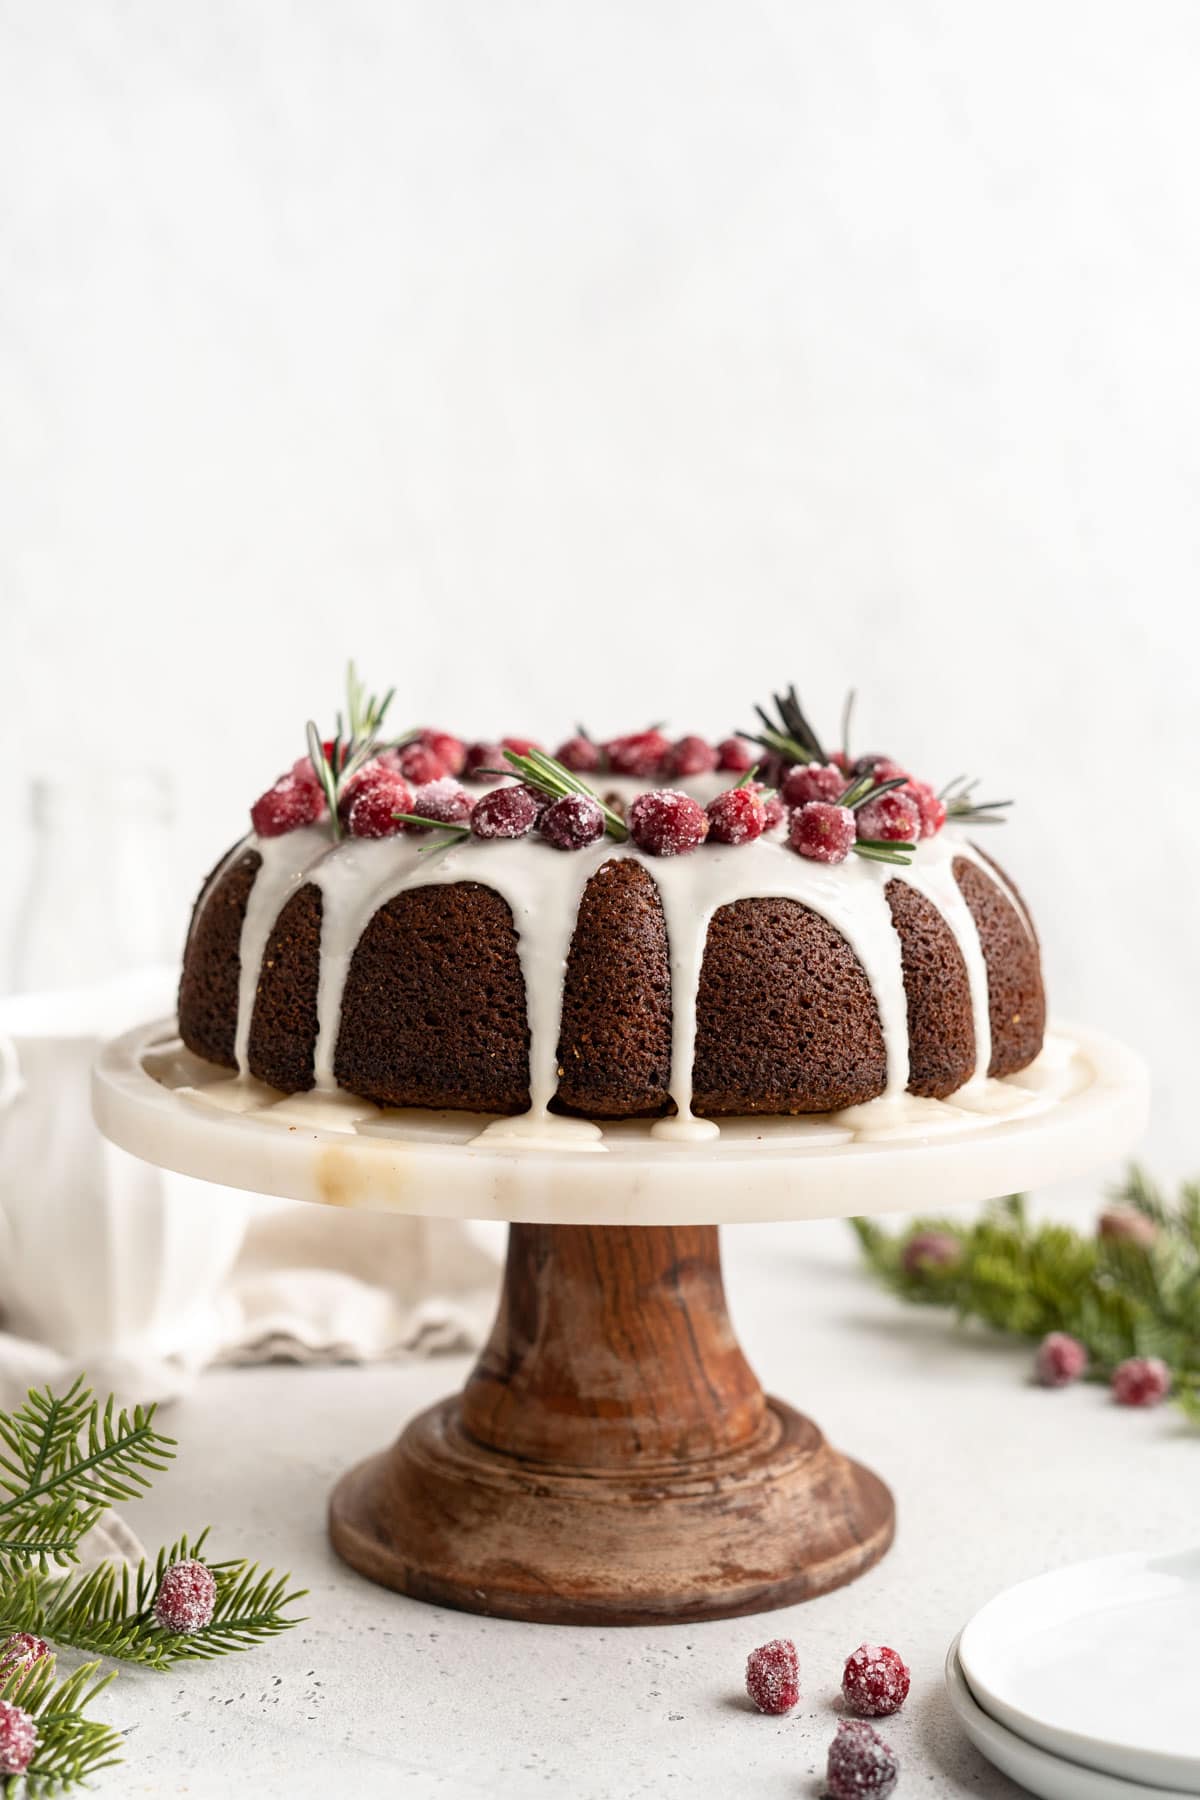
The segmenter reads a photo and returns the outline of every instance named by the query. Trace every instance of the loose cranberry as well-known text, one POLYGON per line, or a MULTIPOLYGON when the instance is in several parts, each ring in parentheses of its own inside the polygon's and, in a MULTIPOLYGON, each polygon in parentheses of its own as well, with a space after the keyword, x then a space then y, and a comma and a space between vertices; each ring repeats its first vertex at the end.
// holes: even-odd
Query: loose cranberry
POLYGON ((837 1733, 829 1748, 826 1775, 826 1791, 832 1800, 883 1800, 893 1792, 899 1775, 899 1764, 892 1749, 869 1724, 862 1720, 844 1720, 838 1722, 837 1733))
POLYGON ((1158 1228, 1154 1220, 1131 1207, 1115 1206, 1105 1210, 1100 1216, 1097 1227, 1099 1238, 1110 1241, 1125 1241, 1148 1249, 1158 1238, 1158 1228))
POLYGON ((791 814, 788 841, 791 848, 806 858, 828 864, 842 863, 851 852, 856 838, 855 814, 847 808, 821 802, 811 802, 791 814))
POLYGON ((932 1231, 914 1233, 905 1243, 901 1255, 901 1264, 905 1273, 913 1275, 937 1268, 952 1268, 962 1260, 962 1244, 951 1233, 932 1231))
POLYGON ((44 1639, 27 1632, 15 1632, 0 1643, 0 1682, 19 1670, 29 1670, 39 1663, 54 1658, 54 1651, 44 1639))
POLYGON ((556 751, 556 760, 569 770, 578 773, 586 773, 601 769, 603 762, 603 753, 599 745, 580 734, 566 740, 556 751))
POLYGON ((843 1668, 842 1689, 846 1704, 854 1711, 866 1717, 881 1717, 895 1713, 904 1703, 910 1688, 910 1670, 896 1651, 888 1646, 863 1644, 850 1655, 843 1668))
POLYGON ((677 790, 661 789, 636 797, 629 809, 628 824, 633 843, 650 854, 664 857, 691 852, 704 843, 709 831, 709 818, 700 803, 677 790))
POLYGON ((250 813, 253 829, 260 837, 271 838, 317 822, 325 813, 325 799, 317 780, 305 780, 289 772, 254 803, 250 813))
POLYGON ((799 1700, 798 1659, 794 1641, 776 1638, 754 1649, 747 1658, 745 1681, 748 1695, 760 1712, 769 1715, 781 1715, 792 1709, 799 1700))
POLYGON ((170 1633, 191 1634, 208 1625, 213 1618, 216 1596, 216 1580, 211 1570, 199 1560, 187 1560, 170 1565, 164 1573, 154 1603, 154 1616, 160 1627, 170 1633))
MULTIPOLYGON (((475 801, 462 785, 450 777, 444 777, 418 787, 413 793, 411 806, 403 809, 417 816, 452 826, 463 824, 470 818, 475 801)), ((410 827, 411 830, 420 831, 420 827, 410 827)))
POLYGON ((537 740, 516 736, 506 736, 501 739, 501 746, 517 755, 528 756, 532 750, 543 748, 537 740))
POLYGON ((738 773, 744 773, 755 767, 762 759, 763 752, 759 746, 740 736, 732 736, 724 739, 717 746, 717 766, 720 770, 738 773))
POLYGON ((652 729, 611 740, 605 747, 610 769, 617 774, 645 779, 656 775, 672 745, 661 731, 652 729))
POLYGON ((555 801, 544 810, 538 822, 538 833, 549 843, 561 850, 574 850, 583 848, 600 839, 605 833, 605 820, 600 805, 588 795, 566 795, 555 801))
POLYGON ((880 841, 915 842, 920 834, 921 819, 916 802, 901 790, 892 790, 858 807, 856 814, 858 836, 865 840, 880 841))
POLYGON ((492 742, 476 742, 467 747, 463 773, 466 779, 482 783, 493 783, 501 779, 505 771, 509 768, 502 745, 492 742))
POLYGON ((662 774, 669 779, 676 780, 710 772, 717 767, 718 757, 717 750, 701 737, 694 735, 686 735, 671 746, 663 760, 662 774))
POLYGON ((848 786, 844 776, 837 768, 827 764, 812 763, 792 767, 784 779, 781 791, 784 803, 789 808, 802 806, 812 801, 835 803, 848 786))
POLYGON ((1035 1371, 1038 1382, 1045 1387, 1056 1388, 1067 1386, 1083 1376, 1087 1369, 1089 1360, 1088 1353, 1084 1345, 1071 1335, 1056 1331, 1046 1335, 1039 1346, 1035 1361, 1035 1371))
POLYGON ((355 838, 379 839, 395 835, 405 829, 404 822, 395 816, 400 813, 411 813, 414 809, 414 796, 402 777, 390 773, 358 785, 345 812, 346 830, 355 838))
POLYGON ((425 743, 416 741, 399 750, 398 761, 400 773, 414 786, 435 781, 448 775, 449 770, 438 755, 425 743))
POLYGON ((466 745, 453 734, 431 728, 422 728, 418 741, 433 753, 448 774, 458 777, 463 772, 466 758, 466 745))
POLYGON ((708 805, 709 835, 714 842, 731 845, 740 845, 757 839, 766 828, 766 810, 760 795, 749 786, 729 789, 715 797, 708 805))
POLYGON ((1171 1387, 1171 1375, 1165 1363, 1157 1357, 1132 1357, 1120 1363, 1111 1376, 1111 1386, 1114 1399, 1120 1406, 1141 1407, 1157 1405, 1167 1396, 1171 1387))
POLYGON ((519 838, 531 831, 537 822, 541 809, 532 791, 525 784, 515 783, 496 788, 479 799, 472 810, 470 823, 473 834, 481 839, 519 838))
POLYGON ((6 1700, 0 1700, 0 1777, 23 1775, 28 1769, 40 1741, 35 1718, 22 1707, 6 1700))
POLYGON ((897 791, 913 799, 917 806, 920 819, 920 836, 925 839, 935 836, 944 826, 947 815, 946 804, 929 784, 912 779, 905 788, 897 791))

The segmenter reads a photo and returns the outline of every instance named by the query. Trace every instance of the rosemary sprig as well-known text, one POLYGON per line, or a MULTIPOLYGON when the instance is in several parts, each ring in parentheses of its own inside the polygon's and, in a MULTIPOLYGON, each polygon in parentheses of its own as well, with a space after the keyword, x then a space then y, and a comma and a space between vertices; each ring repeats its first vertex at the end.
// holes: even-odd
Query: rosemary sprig
MULTIPOLYGON (((383 723, 396 691, 391 687, 381 698, 368 694, 351 660, 346 671, 347 703, 345 718, 340 710, 336 716, 336 730, 328 755, 316 723, 310 719, 305 727, 309 758, 323 791, 335 841, 342 836, 338 808, 342 792, 358 770, 382 748, 381 734, 383 723)), ((409 742, 416 733, 409 731, 393 742, 398 745, 409 742)))
MULTIPOLYGON (((863 806, 889 792, 907 785, 907 777, 897 777, 878 783, 869 773, 852 779, 836 803, 856 812, 863 806)), ((859 838, 853 847, 855 853, 868 860, 906 866, 911 864, 917 847, 915 843, 902 840, 884 840, 859 838)))
POLYGON ((745 732, 741 734, 795 763, 827 762, 828 758, 819 738, 803 711, 793 683, 785 694, 772 696, 777 715, 774 719, 762 706, 754 706, 763 727, 759 733, 745 732))
POLYGON ((957 776, 941 790, 939 797, 945 802, 948 819, 975 824, 1001 824, 1006 822, 1002 815, 1003 811, 1014 803, 1010 800, 983 802, 974 800, 973 793, 978 784, 977 778, 969 780, 964 776, 957 776))
POLYGON ((847 693, 843 706, 841 722, 841 747, 847 766, 851 765, 852 760, 850 752, 851 724, 856 698, 856 690, 851 688, 847 693))
POLYGON ((617 842, 626 842, 630 833, 619 815, 604 803, 591 787, 578 776, 542 750, 532 750, 527 756, 505 749, 505 757, 511 768, 525 783, 554 800, 572 795, 582 795, 594 801, 599 807, 604 818, 606 833, 617 842))
POLYGON ((471 835, 469 827, 449 824, 444 820, 438 821, 423 816, 401 812, 394 812, 391 817, 422 829, 435 831, 444 834, 437 842, 422 846, 420 853, 446 848, 462 841, 471 835))

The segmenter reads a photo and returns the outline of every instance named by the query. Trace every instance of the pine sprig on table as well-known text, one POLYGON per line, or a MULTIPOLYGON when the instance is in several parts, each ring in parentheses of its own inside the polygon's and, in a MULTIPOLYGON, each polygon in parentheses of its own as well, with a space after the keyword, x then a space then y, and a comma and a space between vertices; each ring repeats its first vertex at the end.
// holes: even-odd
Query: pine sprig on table
POLYGON ((0 1678, 0 1697, 33 1715, 39 1739, 31 1762, 23 1774, 0 1776, 0 1791, 7 1800, 47 1800, 121 1761, 122 1733, 102 1722, 85 1716, 88 1705, 113 1679, 113 1674, 98 1674, 99 1664, 91 1661, 60 1681, 52 1662, 44 1660, 29 1668, 19 1668, 0 1678))
POLYGON ((1022 1199, 1014 1196, 988 1209, 975 1223, 965 1225, 952 1218, 921 1219, 897 1234, 864 1217, 852 1221, 869 1268, 909 1303, 950 1307, 960 1319, 975 1318, 1005 1332, 1036 1339, 1058 1330, 1077 1338, 1089 1350, 1091 1379, 1106 1380, 1120 1362, 1131 1356, 1159 1356, 1171 1372, 1173 1396, 1193 1419, 1200 1423, 1200 1183, 1185 1184, 1178 1205, 1170 1205, 1142 1171, 1134 1167, 1112 1199, 1152 1220, 1157 1229, 1152 1241, 1084 1234, 1062 1224, 1030 1222, 1022 1199), (907 1245, 926 1232, 955 1241, 959 1253, 944 1260, 904 1256, 907 1245))

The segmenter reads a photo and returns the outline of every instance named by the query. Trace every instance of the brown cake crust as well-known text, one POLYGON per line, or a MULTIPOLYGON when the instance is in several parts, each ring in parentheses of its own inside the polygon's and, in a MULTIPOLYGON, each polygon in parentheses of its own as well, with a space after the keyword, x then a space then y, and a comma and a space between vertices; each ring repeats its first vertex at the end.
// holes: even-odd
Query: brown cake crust
POLYGON ((248 850, 219 877, 220 862, 205 880, 194 907, 184 957, 178 999, 178 1019, 181 1039, 190 1051, 222 1066, 237 1068, 235 1055, 240 969, 240 938, 249 896, 262 859, 256 851, 248 850))
POLYGON ((785 1113, 823 1112, 865 1102, 884 1091, 887 1073, 884 1040, 876 1002, 861 964, 842 935, 819 915, 791 898, 742 899, 719 909, 711 920, 699 985, 693 1107, 698 1114, 785 1113))
POLYGON ((447 1108, 515 1114, 529 1109, 529 1036, 524 985, 511 911, 499 895, 480 884, 467 882, 409 889, 377 910, 353 951, 346 982, 333 1070, 340 1085, 384 1105, 447 1108))
POLYGON ((961 856, 953 861, 953 873, 975 922, 986 964, 992 1045, 989 1075, 996 1077, 1014 1073, 1030 1064, 1042 1049, 1046 1009, 1038 946, 1009 897, 976 864, 961 856))
POLYGON ((647 868, 632 859, 619 859, 603 863, 584 889, 567 964, 558 1050, 559 1085, 554 1109, 598 1117, 652 1116, 668 1111, 671 1058, 671 995, 667 932, 659 892, 647 868))
POLYGON ((314 1056, 318 1030, 318 996, 323 898, 317 885, 308 883, 290 898, 275 921, 263 957, 247 1042, 247 1060, 251 1075, 286 1093, 305 1091, 315 1085, 314 1056))
POLYGON ((969 978, 966 964, 954 933, 935 905, 903 880, 891 879, 884 890, 899 939, 906 996, 909 1043, 909 1092, 943 1099, 965 1083, 975 1070, 976 1048, 969 978))

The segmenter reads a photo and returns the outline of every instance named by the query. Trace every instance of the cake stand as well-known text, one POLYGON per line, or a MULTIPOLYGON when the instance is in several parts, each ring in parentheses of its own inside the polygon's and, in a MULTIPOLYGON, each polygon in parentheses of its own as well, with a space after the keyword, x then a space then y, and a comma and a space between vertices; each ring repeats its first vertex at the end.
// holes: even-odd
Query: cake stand
POLYGON ((422 1600, 515 1619, 568 1623, 647 1624, 734 1616, 790 1604, 846 1583, 882 1557, 894 1534, 893 1499, 880 1478, 831 1447, 809 1418, 763 1393, 739 1346, 725 1307, 716 1228, 730 1222, 846 1216, 986 1198, 1074 1175, 1127 1151, 1144 1128, 1148 1087, 1140 1059, 1100 1034, 1059 1027, 1039 1062, 1010 1084, 988 1083, 975 1113, 952 1103, 918 1102, 895 1113, 881 1103, 831 1118, 727 1120, 717 1140, 696 1145, 652 1138, 645 1122, 620 1122, 577 1147, 478 1138, 487 1121, 454 1113, 383 1112, 349 1096, 282 1096, 191 1057, 165 1020, 120 1037, 103 1052, 93 1077, 96 1120, 109 1139, 143 1159, 204 1180, 327 1205, 509 1222, 509 1247, 496 1323, 464 1390, 411 1420, 395 1445, 348 1472, 331 1495, 329 1531, 338 1554, 368 1578, 422 1600))

